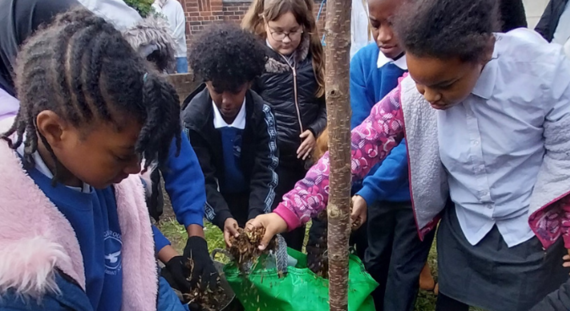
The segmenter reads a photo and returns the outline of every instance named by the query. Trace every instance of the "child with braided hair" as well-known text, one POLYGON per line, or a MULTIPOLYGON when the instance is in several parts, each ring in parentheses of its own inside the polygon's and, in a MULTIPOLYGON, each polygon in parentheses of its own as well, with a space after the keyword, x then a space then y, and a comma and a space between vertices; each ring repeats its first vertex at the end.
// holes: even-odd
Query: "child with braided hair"
MULTIPOLYGON (((50 24, 56 14, 66 11, 75 6, 84 6, 113 25, 118 30, 122 29, 123 37, 146 62, 150 66, 162 73, 174 67, 174 43, 168 32, 167 23, 161 18, 153 16, 132 18, 132 11, 136 12, 126 4, 117 2, 115 6, 109 6, 109 0, 95 2, 86 0, 16 0, 0 0, 0 6, 8 9, 0 14, 0 119, 17 114, 19 103, 15 96, 13 79, 16 55, 25 41, 43 24, 50 24), (123 16, 122 20, 117 20, 116 16, 123 16), (114 8, 115 12, 108 12, 110 8, 114 8), (92 7, 93 3, 102 6, 92 7)), ((152 177, 145 180, 146 189, 151 191, 147 203, 151 217, 157 220, 162 211, 160 178, 152 178, 161 175, 178 221, 185 227, 188 233, 188 238, 183 257, 178 255, 157 228, 153 226, 156 252, 158 259, 164 263, 166 268, 161 272, 174 288, 186 292, 200 280, 203 285, 215 286, 218 274, 209 255, 203 231, 204 206, 206 198, 203 185, 204 179, 196 156, 186 135, 182 135, 178 157, 176 145, 172 143, 167 161, 162 164, 160 170, 148 170, 144 175, 152 177), (195 263, 191 278, 187 281, 185 264, 190 255, 195 263)))
POLYGON ((16 117, 0 121, 1 136, 0 155, 3 164, 0 169, 0 252, 4 255, 0 265, 0 310, 185 310, 165 281, 158 278, 152 232, 141 181, 137 173, 155 163, 161 164, 168 158, 172 144, 176 150, 180 150, 181 134, 178 97, 172 86, 162 77, 150 69, 112 25, 84 9, 77 8, 58 16, 54 23, 30 37, 17 56, 15 85, 21 107, 16 117))

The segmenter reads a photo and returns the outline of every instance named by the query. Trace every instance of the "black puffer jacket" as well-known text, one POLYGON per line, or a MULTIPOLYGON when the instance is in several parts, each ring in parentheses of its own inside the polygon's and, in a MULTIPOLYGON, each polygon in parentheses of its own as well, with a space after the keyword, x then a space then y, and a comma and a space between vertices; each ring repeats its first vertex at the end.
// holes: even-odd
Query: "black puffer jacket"
POLYGON ((312 58, 309 52, 309 37, 306 35, 294 56, 295 62, 295 75, 292 68, 288 64, 283 56, 267 47, 267 60, 265 72, 256 82, 253 88, 271 107, 276 120, 278 136, 278 144, 280 155, 280 167, 292 167, 303 165, 303 161, 297 159, 296 152, 301 143, 299 136, 302 130, 311 130, 316 137, 326 128, 326 109, 324 97, 316 98, 318 86, 312 65, 312 58), (297 98, 297 105, 294 99, 297 98), (298 124, 301 119, 301 126, 298 124))

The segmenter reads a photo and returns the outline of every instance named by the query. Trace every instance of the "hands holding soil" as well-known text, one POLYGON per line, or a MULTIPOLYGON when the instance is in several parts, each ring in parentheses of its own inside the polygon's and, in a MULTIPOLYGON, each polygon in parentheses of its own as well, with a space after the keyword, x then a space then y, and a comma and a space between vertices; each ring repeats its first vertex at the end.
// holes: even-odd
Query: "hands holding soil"
POLYGON ((358 195, 352 196, 352 210, 351 214, 352 228, 353 231, 358 229, 366 222, 367 216, 367 203, 364 198, 358 195))
POLYGON ((564 255, 563 260, 564 260, 563 265, 563 267, 567 267, 566 268, 570 267, 570 249, 567 250, 568 254, 566 255, 564 255))
POLYGON ((231 241, 233 236, 233 238, 237 238, 239 235, 239 226, 237 222, 234 218, 228 218, 224 223, 223 233, 225 242, 227 247, 230 248, 232 245, 231 241))
POLYGON ((259 230, 259 228, 264 228, 264 233, 259 243, 258 249, 262 251, 266 249, 276 234, 279 234, 287 231, 287 225, 285 221, 278 214, 274 213, 269 213, 258 216, 247 223, 245 230, 250 232, 254 232, 255 230, 259 230))

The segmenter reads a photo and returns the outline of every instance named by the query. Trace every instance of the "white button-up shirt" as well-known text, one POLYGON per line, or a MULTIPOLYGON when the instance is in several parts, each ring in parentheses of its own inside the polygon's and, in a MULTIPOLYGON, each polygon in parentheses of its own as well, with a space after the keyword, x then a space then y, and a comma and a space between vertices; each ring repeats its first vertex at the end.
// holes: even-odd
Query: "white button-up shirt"
POLYGON ((532 191, 545 153, 543 127, 545 120, 555 120, 563 114, 570 113, 570 93, 569 89, 570 65, 561 53, 555 53, 553 48, 545 43, 536 43, 512 34, 498 34, 492 60, 485 66, 477 83, 468 98, 461 103, 447 110, 437 112, 441 161, 448 172, 451 198, 456 206, 458 221, 468 241, 475 246, 496 225, 507 245, 511 247, 529 240, 533 235, 528 223, 528 210, 532 191))
POLYGON ((212 101, 214 115, 213 118, 214 127, 217 129, 225 127, 231 127, 236 128, 242 130, 245 128, 246 122, 246 115, 245 98, 241 107, 232 124, 228 124, 223 118, 216 104, 212 101))

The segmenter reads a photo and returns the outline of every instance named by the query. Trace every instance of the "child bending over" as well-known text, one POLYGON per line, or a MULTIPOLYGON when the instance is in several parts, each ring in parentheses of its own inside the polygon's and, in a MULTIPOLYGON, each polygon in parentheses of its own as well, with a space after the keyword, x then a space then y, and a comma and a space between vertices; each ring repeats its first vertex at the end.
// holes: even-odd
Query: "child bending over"
POLYGON ((270 212, 275 195, 275 189, 278 180, 275 171, 278 164, 277 136, 274 118, 270 108, 259 95, 250 90, 253 80, 263 72, 265 60, 263 46, 255 39, 253 35, 230 24, 223 24, 206 30, 193 44, 190 55, 190 65, 194 73, 206 82, 185 100, 182 118, 191 143, 198 157, 206 182, 206 218, 223 230, 226 243, 230 245, 229 238, 238 234, 237 227, 244 227, 247 221, 261 214, 270 212))
POLYGON ((1 171, 0 208, 0 252, 4 255, 0 265, 0 309, 5 310, 165 310, 185 310, 164 279, 158 277, 151 226, 139 173, 142 161, 148 166, 167 158, 171 141, 180 146, 180 127, 177 95, 172 86, 149 69, 113 26, 84 9, 75 9, 57 17, 51 26, 41 30, 24 45, 17 58, 15 86, 20 100, 18 115, 0 122, 3 140, 0 144, 1 171))

